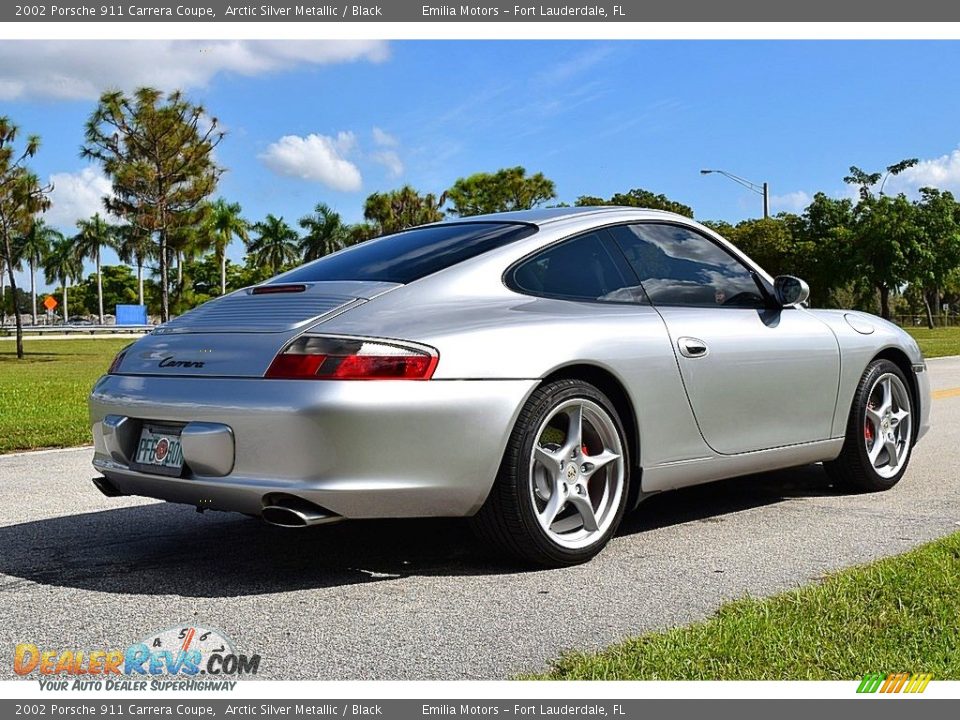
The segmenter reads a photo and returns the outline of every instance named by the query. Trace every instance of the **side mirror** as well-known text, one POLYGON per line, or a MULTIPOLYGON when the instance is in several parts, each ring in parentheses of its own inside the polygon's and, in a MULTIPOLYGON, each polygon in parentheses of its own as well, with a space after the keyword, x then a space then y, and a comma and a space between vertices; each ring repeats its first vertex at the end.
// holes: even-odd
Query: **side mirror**
POLYGON ((806 282, 796 277, 787 275, 776 276, 774 283, 775 296, 778 302, 783 306, 793 306, 806 302, 809 297, 810 290, 806 282))

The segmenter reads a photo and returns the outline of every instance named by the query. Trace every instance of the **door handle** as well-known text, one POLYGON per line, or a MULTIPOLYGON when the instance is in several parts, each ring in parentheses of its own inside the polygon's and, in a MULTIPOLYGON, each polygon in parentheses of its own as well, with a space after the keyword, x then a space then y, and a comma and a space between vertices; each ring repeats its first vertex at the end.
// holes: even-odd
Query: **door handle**
POLYGON ((699 339, 691 337, 682 337, 678 339, 678 347, 681 354, 688 358, 699 358, 708 355, 708 348, 705 342, 699 339))

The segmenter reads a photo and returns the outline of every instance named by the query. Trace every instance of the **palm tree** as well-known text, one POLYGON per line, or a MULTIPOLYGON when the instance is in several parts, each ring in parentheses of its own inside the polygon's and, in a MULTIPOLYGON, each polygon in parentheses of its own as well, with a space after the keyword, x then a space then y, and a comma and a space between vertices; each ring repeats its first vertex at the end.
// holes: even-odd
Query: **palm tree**
POLYGON ((441 221, 444 216, 442 208, 446 201, 446 193, 441 194, 438 199, 433 193, 421 194, 408 184, 399 189, 386 192, 375 192, 366 199, 364 206, 364 218, 376 225, 378 234, 391 234, 414 226, 441 221))
POLYGON ((19 257, 15 256, 12 263, 8 262, 3 255, 3 247, 0 245, 0 269, 4 273, 0 281, 0 306, 2 314, 2 324, 5 324, 7 319, 7 306, 5 300, 5 294, 9 286, 12 297, 11 303, 13 314, 18 313, 16 293, 13 288, 6 283, 10 264, 14 271, 22 271, 22 263, 19 257))
POLYGON ((27 261, 30 273, 32 321, 33 325, 37 325, 37 310, 36 271, 44 260, 51 247, 52 243, 63 237, 61 233, 48 225, 41 219, 35 219, 28 232, 17 240, 15 251, 20 258, 27 261))
POLYGON ((270 268, 274 274, 279 273, 284 265, 295 262, 298 258, 297 247, 299 238, 295 230, 286 223, 283 218, 268 214, 264 220, 253 225, 252 229, 257 233, 257 237, 247 243, 248 251, 253 257, 256 263, 270 268))
POLYGON ((210 212, 205 225, 205 230, 211 241, 211 245, 220 267, 221 295, 226 294, 226 251, 235 236, 245 243, 249 240, 248 234, 249 224, 241 215, 241 206, 237 203, 228 203, 224 198, 220 198, 210 206, 210 212))
POLYGON ((341 216, 325 203, 319 203, 315 206, 313 214, 302 217, 297 224, 307 232, 299 242, 299 249, 303 256, 304 261, 312 261, 345 247, 346 243, 346 229, 341 220, 341 216))
MULTIPOLYGON (((168 238, 168 246, 176 261, 176 283, 171 302, 174 307, 173 313, 180 314, 185 310, 184 303, 184 295, 189 278, 185 278, 185 269, 187 265, 208 249, 210 243, 202 226, 184 226, 172 231, 168 238)), ((188 306, 191 301, 187 301, 188 306)))
POLYGON ((73 240, 61 236, 53 245, 46 257, 43 266, 46 283, 59 283, 63 289, 63 300, 62 307, 64 322, 68 321, 69 317, 68 308, 68 287, 71 281, 79 281, 82 275, 82 261, 78 258, 73 245, 73 240))
POLYGON ((117 228, 117 251, 122 262, 135 265, 137 269, 138 287, 138 301, 140 305, 144 305, 144 291, 143 268, 152 251, 153 243, 149 233, 142 230, 136 226, 127 224, 117 228))
POLYGON ((104 315, 101 264, 101 255, 103 247, 116 247, 116 228, 105 221, 97 212, 90 219, 77 221, 78 234, 73 238, 75 255, 81 262, 88 258, 94 260, 96 269, 98 293, 98 310, 99 324, 104 325, 104 315))

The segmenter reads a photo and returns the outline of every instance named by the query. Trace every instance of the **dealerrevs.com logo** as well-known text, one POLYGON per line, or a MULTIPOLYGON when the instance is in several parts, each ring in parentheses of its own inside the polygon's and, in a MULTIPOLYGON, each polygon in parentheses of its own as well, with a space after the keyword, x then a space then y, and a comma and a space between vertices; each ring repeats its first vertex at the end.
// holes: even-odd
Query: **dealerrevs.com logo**
POLYGON ((38 678, 42 690, 232 690, 236 683, 235 678, 257 675, 260 663, 260 654, 245 655, 237 652, 232 641, 220 631, 196 626, 180 626, 156 632, 122 650, 118 648, 85 649, 77 648, 42 648, 32 643, 20 643, 15 648, 13 665, 15 673, 21 676, 38 678))

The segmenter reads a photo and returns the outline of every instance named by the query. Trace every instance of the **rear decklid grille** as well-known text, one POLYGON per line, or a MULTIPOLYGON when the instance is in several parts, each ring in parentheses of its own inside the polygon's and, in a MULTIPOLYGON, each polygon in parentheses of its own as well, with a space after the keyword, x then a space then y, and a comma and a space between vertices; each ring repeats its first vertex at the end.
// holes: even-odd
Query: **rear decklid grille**
POLYGON ((395 284, 371 282, 331 282, 297 286, 295 292, 278 292, 258 293, 256 288, 248 288, 208 302, 161 326, 154 332, 161 335, 183 333, 269 333, 286 332, 320 321, 395 287, 395 284))

